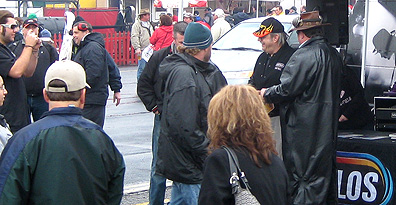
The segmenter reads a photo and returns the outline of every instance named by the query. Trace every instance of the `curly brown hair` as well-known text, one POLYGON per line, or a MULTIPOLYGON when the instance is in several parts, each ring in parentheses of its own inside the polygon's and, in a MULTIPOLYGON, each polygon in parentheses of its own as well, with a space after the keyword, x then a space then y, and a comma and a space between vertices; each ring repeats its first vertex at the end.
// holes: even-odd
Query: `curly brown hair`
POLYGON ((260 161, 270 164, 271 162, 270 158, 271 153, 276 154, 275 145, 275 141, 272 137, 273 132, 271 126, 271 122, 269 117, 265 110, 263 98, 259 96, 258 91, 251 86, 247 85, 228 85, 220 90, 212 99, 210 102, 208 110, 208 136, 211 140, 209 147, 210 152, 223 146, 231 147, 236 149, 241 148, 245 148, 249 153, 251 157, 257 166, 261 168, 260 161))
POLYGON ((192 56, 194 56, 199 53, 202 49, 194 48, 186 48, 185 46, 181 45, 182 46, 178 46, 177 49, 179 53, 186 53, 192 56))

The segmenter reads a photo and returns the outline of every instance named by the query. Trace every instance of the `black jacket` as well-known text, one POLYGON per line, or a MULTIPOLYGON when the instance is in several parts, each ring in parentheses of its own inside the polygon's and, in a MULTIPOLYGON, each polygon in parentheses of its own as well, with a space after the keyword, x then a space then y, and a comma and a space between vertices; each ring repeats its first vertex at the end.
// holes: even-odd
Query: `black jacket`
POLYGON ((159 72, 162 79, 165 80, 165 85, 162 116, 161 121, 161 128, 158 148, 157 173, 171 180, 182 183, 191 184, 197 184, 202 182, 202 175, 203 163, 207 155, 207 148, 209 141, 206 136, 207 126, 207 111, 209 102, 216 92, 226 85, 226 80, 219 69, 212 63, 203 62, 187 54, 175 54, 164 59, 160 66, 159 72))
POLYGON ((80 64, 85 69, 87 78, 87 82, 91 88, 87 89, 86 96, 86 104, 106 105, 106 103, 108 96, 108 92, 109 72, 108 70, 106 53, 104 41, 102 34, 98 33, 90 33, 82 40, 76 54, 74 55, 72 60, 80 64))
POLYGON ((107 64, 109 75, 109 85, 112 91, 116 92, 120 92, 120 91, 122 87, 120 72, 118 67, 111 56, 108 52, 106 52, 107 64))
MULTIPOLYGON (((268 53, 264 52, 260 55, 256 62, 253 74, 249 80, 249 84, 253 85, 257 90, 261 90, 262 88, 266 88, 270 87, 274 85, 280 84, 280 77, 285 66, 292 55, 296 49, 291 48, 286 42, 279 50, 279 51, 271 56, 268 53)), ((279 108, 278 104, 275 104, 275 109, 268 114, 271 116, 275 116, 279 115, 279 108)))
POLYGON ((339 53, 327 43, 323 37, 314 37, 303 44, 292 56, 284 69, 280 79, 281 84, 270 87, 265 93, 265 98, 266 102, 280 103, 280 117, 282 132, 282 143, 283 157, 292 189, 292 196, 294 204, 334 204, 337 199, 336 148, 340 87, 340 80, 343 63, 339 53))
POLYGON ((214 19, 212 14, 211 13, 211 12, 207 13, 206 13, 203 19, 206 23, 208 23, 210 27, 212 27, 214 23, 214 19))
MULTIPOLYGON (((26 93, 29 95, 39 96, 42 95, 43 90, 44 86, 44 80, 45 74, 47 70, 51 64, 58 60, 59 56, 56 49, 51 45, 43 41, 39 49, 39 57, 35 71, 32 77, 24 77, 24 81, 26 89, 26 93)), ((24 48, 25 43, 23 40, 12 43, 9 47, 19 59, 20 54, 21 55, 24 48)))
POLYGON ((144 104, 148 111, 154 111, 158 110, 161 114, 162 110, 162 95, 161 93, 163 89, 163 82, 159 75, 159 66, 163 59, 172 53, 171 46, 170 46, 154 52, 150 59, 146 64, 145 68, 142 73, 138 81, 137 87, 137 91, 138 95, 144 104))
POLYGON ((343 115, 349 119, 343 122, 339 122, 339 129, 349 130, 356 129, 360 129, 373 122, 373 113, 369 110, 371 109, 369 105, 364 96, 364 90, 354 71, 349 68, 344 67, 342 76, 341 81, 340 106, 340 112, 339 116, 343 115))
POLYGON ((234 25, 236 25, 243 21, 252 18, 249 15, 243 12, 239 12, 237 13, 232 15, 233 19, 234 25))
MULTIPOLYGON (((281 159, 275 155, 270 156, 271 164, 269 165, 261 161, 261 167, 258 167, 252 159, 246 150, 240 150, 234 149, 239 162, 240 169, 244 172, 251 188, 252 193, 261 204, 266 205, 286 205, 290 204, 290 195, 288 192, 288 179, 286 170, 281 159)), ((198 204, 207 205, 235 205, 234 197, 231 192, 231 186, 229 182, 231 175, 227 152, 223 149, 218 149, 206 158, 204 166, 204 175, 201 187, 198 204)))

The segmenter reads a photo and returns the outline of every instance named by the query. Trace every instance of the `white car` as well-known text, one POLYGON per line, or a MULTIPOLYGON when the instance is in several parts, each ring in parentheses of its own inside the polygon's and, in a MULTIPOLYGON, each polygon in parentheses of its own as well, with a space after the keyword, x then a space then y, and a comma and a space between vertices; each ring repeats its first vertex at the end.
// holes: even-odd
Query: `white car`
MULTIPOLYGON (((269 17, 261 17, 259 18, 254 18, 243 21, 234 27, 214 43, 212 49, 212 54, 211 58, 212 62, 218 66, 223 73, 229 84, 247 84, 249 79, 253 72, 254 66, 259 56, 262 52, 262 46, 257 37, 253 36, 254 31, 258 30, 262 21, 269 17)), ((289 30, 293 28, 291 21, 299 15, 285 15, 283 16, 278 16, 274 17, 282 23, 287 34, 289 30)), ((290 46, 294 47, 298 47, 298 42, 296 32, 292 32, 288 40, 290 46)))

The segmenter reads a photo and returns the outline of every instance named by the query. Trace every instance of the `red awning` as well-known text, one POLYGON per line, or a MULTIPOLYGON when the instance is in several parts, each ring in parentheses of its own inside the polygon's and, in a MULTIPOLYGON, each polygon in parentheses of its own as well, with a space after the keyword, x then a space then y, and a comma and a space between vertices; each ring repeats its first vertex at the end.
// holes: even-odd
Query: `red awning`
POLYGON ((189 3, 189 7, 207 7, 207 0, 190 0, 189 3))
POLYGON ((160 0, 155 0, 154 3, 154 7, 158 8, 162 8, 162 1, 160 0))
MULTIPOLYGON (((161 7, 168 8, 177 8, 180 4, 180 0, 178 1, 171 0, 173 1, 165 0, 154 0, 154 7, 159 8, 163 8, 161 7)), ((207 0, 185 0, 184 3, 188 2, 188 6, 191 7, 207 7, 207 0)), ((187 4, 183 4, 186 6, 187 6, 187 4)))

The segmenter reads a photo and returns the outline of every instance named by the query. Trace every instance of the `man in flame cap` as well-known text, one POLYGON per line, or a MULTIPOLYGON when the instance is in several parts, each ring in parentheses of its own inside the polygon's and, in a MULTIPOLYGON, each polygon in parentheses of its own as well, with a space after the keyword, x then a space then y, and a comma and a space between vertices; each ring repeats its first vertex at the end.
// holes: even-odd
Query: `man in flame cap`
MULTIPOLYGON (((262 50, 264 51, 259 57, 256 62, 252 76, 250 78, 249 83, 258 90, 280 84, 280 77, 285 66, 289 59, 296 49, 291 48, 287 42, 287 35, 284 30, 284 26, 276 19, 271 17, 264 20, 261 24, 258 30, 253 33, 254 36, 258 37, 258 41, 262 44, 262 50)), ((276 141, 276 147, 279 154, 281 157, 282 151, 282 144, 280 132, 279 117, 279 106, 277 103, 274 110, 269 113, 274 131, 274 137, 276 141)))
POLYGON ((336 144, 340 88, 340 72, 343 65, 342 60, 338 52, 328 44, 324 37, 323 26, 328 25, 323 23, 318 11, 302 13, 293 23, 298 35, 300 46, 287 63, 280 78, 280 84, 260 90, 267 103, 280 103, 280 115, 283 143, 283 157, 290 181, 293 204, 337 204, 336 144))

